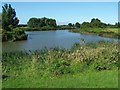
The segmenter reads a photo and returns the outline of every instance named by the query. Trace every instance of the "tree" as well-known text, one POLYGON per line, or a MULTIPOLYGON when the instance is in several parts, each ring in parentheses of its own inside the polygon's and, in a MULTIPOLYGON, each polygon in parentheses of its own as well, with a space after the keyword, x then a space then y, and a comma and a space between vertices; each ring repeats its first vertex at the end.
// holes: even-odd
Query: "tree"
POLYGON ((88 22, 83 22, 81 26, 81 28, 87 28, 91 27, 91 24, 88 22))
POLYGON ((118 22, 118 28, 120 28, 120 22, 118 22))
POLYGON ((101 27, 102 23, 101 22, 98 18, 95 19, 94 17, 91 21, 91 27, 101 27))
POLYGON ((80 28, 80 23, 78 22, 76 22, 75 25, 76 28, 80 28))
POLYGON ((93 18, 90 23, 91 25, 91 27, 99 28, 103 28, 107 27, 107 24, 103 23, 97 18, 95 18, 97 19, 93 18))
POLYGON ((56 21, 55 19, 51 19, 44 17, 42 18, 30 18, 28 22, 27 23, 29 27, 34 28, 39 28, 37 29, 44 27, 56 27, 57 26, 56 21))
POLYGON ((120 22, 116 22, 118 23, 115 23, 114 27, 116 28, 120 28, 120 22))
POLYGON ((2 21, 1 12, 0 14, 0 30, 2 26, 2 21))
POLYGON ((38 27, 37 23, 38 25, 38 19, 36 18, 30 18, 27 24, 28 24, 29 27, 33 28, 37 26, 38 27))
POLYGON ((10 4, 8 5, 9 4, 4 4, 6 5, 2 6, 2 29, 7 31, 11 31, 13 28, 17 27, 17 26, 19 22, 18 17, 17 19, 15 9, 12 8, 10 4))
POLYGON ((74 25, 71 23, 69 23, 68 26, 72 27, 74 25))

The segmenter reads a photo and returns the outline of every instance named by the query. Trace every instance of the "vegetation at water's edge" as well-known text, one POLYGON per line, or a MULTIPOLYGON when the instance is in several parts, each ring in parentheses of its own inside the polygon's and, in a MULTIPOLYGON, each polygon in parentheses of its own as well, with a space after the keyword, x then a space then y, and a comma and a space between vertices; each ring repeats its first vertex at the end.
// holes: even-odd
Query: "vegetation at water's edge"
POLYGON ((99 36, 107 37, 112 38, 116 38, 120 39, 120 35, 119 28, 82 28, 84 29, 81 28, 79 29, 70 29, 70 32, 74 32, 84 34, 95 34, 99 36))
POLYGON ((16 16, 15 8, 14 10, 10 4, 6 4, 1 8, 3 8, 2 11, 2 21, 0 18, 0 29, 1 27, 1 22, 2 24, 2 41, 9 41, 26 40, 27 38, 27 34, 26 36, 25 31, 35 31, 52 30, 56 30, 69 29, 70 31, 84 33, 94 33, 101 36, 114 37, 120 38, 118 37, 120 36, 119 32, 116 32, 117 31, 119 30, 115 30, 115 32, 117 33, 114 33, 111 29, 120 27, 120 23, 116 23, 115 25, 108 24, 101 22, 97 17, 96 19, 94 18, 90 21, 92 22, 84 22, 81 24, 78 22, 74 23, 76 24, 70 23, 67 24, 69 25, 57 25, 56 21, 55 19, 43 17, 44 18, 30 18, 27 23, 28 24, 24 25, 19 24, 19 20, 16 16))
POLYGON ((24 31, 17 27, 19 22, 19 20, 16 16, 16 14, 15 9, 12 8, 10 4, 8 4, 10 5, 6 4, 2 7, 2 41, 7 41, 12 40, 13 41, 22 40, 26 40, 27 38, 27 36, 24 31))
POLYGON ((1 12, 0 14, 0 30, 1 32, 2 25, 2 21, 1 12))
POLYGON ((94 18, 90 21, 92 22, 84 22, 81 24, 78 22, 74 23, 76 24, 68 23, 68 25, 58 25, 56 24, 56 20, 54 19, 50 19, 45 17, 43 18, 30 18, 28 22, 28 25, 20 25, 18 26, 23 28, 23 30, 28 31, 36 31, 51 30, 61 30, 68 29, 69 31, 76 32, 91 34, 96 34, 100 36, 108 37, 119 38, 120 34, 119 35, 119 30, 118 30, 120 26, 120 24, 119 23, 115 23, 115 25, 108 24, 101 22, 97 17, 96 19, 94 18))
POLYGON ((116 23, 115 25, 107 24, 106 24, 102 22, 98 19, 96 18, 97 19, 94 18, 90 21, 92 22, 83 22, 80 26, 80 28, 71 29, 70 31, 74 32, 78 32, 88 34, 96 34, 100 36, 109 37, 120 38, 119 27, 120 27, 120 23, 116 23))
POLYGON ((22 87, 21 88, 25 87, 30 88, 49 87, 47 88, 54 87, 59 87, 57 88, 63 87, 67 88, 76 87, 80 87, 78 88, 85 87, 93 87, 98 88, 102 87, 106 88, 111 87, 116 87, 117 89, 118 82, 118 78, 117 74, 118 70, 118 58, 119 54, 118 47, 118 43, 116 42, 107 42, 101 41, 98 43, 94 43, 96 44, 90 43, 84 45, 84 42, 82 45, 78 44, 76 44, 69 50, 54 48, 55 49, 46 50, 31 52, 11 52, 3 53, 2 65, 3 69, 3 88, 18 88, 22 87))

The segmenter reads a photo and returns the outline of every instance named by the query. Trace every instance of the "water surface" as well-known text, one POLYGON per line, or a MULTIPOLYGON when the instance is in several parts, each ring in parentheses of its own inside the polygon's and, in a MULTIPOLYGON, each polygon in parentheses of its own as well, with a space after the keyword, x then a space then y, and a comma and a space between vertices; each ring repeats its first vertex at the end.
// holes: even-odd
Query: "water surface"
POLYGON ((80 43, 80 40, 83 39, 84 39, 86 43, 91 42, 97 42, 102 40, 109 41, 117 41, 117 39, 111 38, 102 37, 95 35, 82 34, 78 33, 69 32, 68 30, 58 30, 54 31, 30 31, 25 33, 28 34, 28 40, 23 41, 9 42, 3 42, 2 47, 3 45, 3 52, 6 51, 19 51, 24 50, 26 51, 31 50, 31 51, 44 49, 45 47, 49 49, 50 48, 54 48, 56 47, 69 49, 70 48, 76 43, 80 43))

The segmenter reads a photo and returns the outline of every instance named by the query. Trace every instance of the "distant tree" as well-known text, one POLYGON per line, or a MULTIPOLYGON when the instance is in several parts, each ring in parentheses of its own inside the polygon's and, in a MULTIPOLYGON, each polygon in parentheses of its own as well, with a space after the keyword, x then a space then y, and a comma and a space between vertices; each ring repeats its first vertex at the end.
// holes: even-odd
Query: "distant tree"
POLYGON ((91 24, 88 22, 84 22, 81 24, 81 28, 87 28, 91 27, 91 24))
POLYGON ((108 27, 107 26, 107 24, 103 23, 97 18, 95 18, 97 19, 93 18, 90 23, 91 25, 91 27, 102 28, 108 27))
POLYGON ((101 27, 101 21, 97 18, 98 19, 93 18, 91 21, 91 27, 101 27))
POLYGON ((116 22, 118 23, 115 23, 114 27, 116 28, 120 28, 120 22, 116 22))
POLYGON ((80 28, 80 23, 78 22, 76 22, 75 25, 76 28, 80 28))
POLYGON ((2 17, 0 12, 0 29, 2 26, 2 17))
POLYGON ((107 24, 105 23, 101 23, 101 28, 106 28, 107 26, 107 24))
POLYGON ((68 23, 68 26, 72 27, 74 25, 72 23, 68 23))
POLYGON ((30 18, 27 24, 28 24, 28 26, 32 28, 36 27, 38 23, 38 19, 36 18, 30 18))
POLYGON ((56 27, 57 26, 56 21, 55 19, 51 19, 44 17, 42 18, 30 18, 28 22, 27 23, 29 27, 34 28, 48 27, 56 27))
POLYGON ((120 22, 118 22, 118 28, 120 28, 120 22))
POLYGON ((19 22, 18 17, 17 19, 15 9, 12 8, 10 4, 8 5, 9 4, 4 4, 6 5, 2 6, 2 28, 7 31, 11 31, 13 28, 17 27, 17 26, 19 22))
POLYGON ((2 16, 0 12, 0 22, 2 22, 2 16))
POLYGON ((57 26, 56 21, 55 19, 49 19, 49 24, 47 24, 53 27, 56 27, 57 26))

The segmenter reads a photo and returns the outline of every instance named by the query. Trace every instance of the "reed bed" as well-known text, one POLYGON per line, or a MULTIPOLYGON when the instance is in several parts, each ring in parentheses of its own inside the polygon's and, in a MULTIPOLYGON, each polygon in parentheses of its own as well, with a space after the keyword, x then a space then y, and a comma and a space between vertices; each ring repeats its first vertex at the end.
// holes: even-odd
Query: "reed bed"
POLYGON ((64 74, 71 74, 84 72, 86 70, 93 70, 98 71, 105 70, 109 70, 113 69, 118 68, 118 58, 119 54, 118 47, 118 43, 116 42, 108 42, 100 41, 102 42, 94 43, 89 43, 85 45, 77 44, 76 44, 70 49, 61 49, 57 48, 46 50, 37 51, 31 52, 32 51, 26 52, 22 52, 24 51, 18 52, 6 52, 8 53, 3 52, 2 65, 3 71, 3 75, 14 76, 14 75, 16 76, 21 74, 22 75, 29 76, 29 75, 33 76, 33 74, 37 74, 37 73, 42 76, 46 75, 51 76, 58 76, 64 74))

